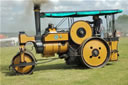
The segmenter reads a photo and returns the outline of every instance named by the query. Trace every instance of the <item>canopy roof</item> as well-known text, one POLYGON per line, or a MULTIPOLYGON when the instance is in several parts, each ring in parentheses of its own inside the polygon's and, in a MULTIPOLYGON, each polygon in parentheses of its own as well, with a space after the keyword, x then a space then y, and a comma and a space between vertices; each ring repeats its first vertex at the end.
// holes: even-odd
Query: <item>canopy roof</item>
POLYGON ((79 17, 88 16, 101 15, 108 15, 113 14, 120 13, 124 10, 114 9, 116 10, 96 10, 82 11, 72 11, 58 12, 44 12, 40 13, 40 17, 42 18, 47 17, 59 18, 68 17, 79 17))

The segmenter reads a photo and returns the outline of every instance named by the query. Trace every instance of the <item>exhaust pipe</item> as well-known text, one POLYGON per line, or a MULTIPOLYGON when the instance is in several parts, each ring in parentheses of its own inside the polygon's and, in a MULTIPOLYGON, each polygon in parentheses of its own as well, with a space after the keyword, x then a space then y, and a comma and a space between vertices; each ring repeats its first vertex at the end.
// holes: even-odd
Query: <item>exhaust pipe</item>
POLYGON ((40 5, 34 5, 35 18, 35 22, 36 32, 36 36, 40 36, 41 35, 40 22, 40 5))
POLYGON ((35 44, 36 52, 38 53, 42 53, 43 51, 43 42, 41 40, 41 35, 40 22, 40 5, 36 4, 34 4, 34 9, 35 17, 35 21, 36 33, 35 40, 36 40, 35 44))

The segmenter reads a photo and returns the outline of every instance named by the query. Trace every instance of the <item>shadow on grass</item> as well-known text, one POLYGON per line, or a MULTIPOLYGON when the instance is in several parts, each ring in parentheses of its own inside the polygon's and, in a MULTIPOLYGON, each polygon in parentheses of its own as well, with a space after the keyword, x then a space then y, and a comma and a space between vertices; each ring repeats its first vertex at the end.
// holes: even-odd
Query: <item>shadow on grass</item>
MULTIPOLYGON (((49 70, 63 70, 68 69, 66 70, 71 69, 82 69, 80 70, 84 69, 88 69, 84 67, 80 67, 75 65, 71 66, 72 65, 67 65, 64 63, 60 63, 58 64, 47 64, 49 65, 45 64, 41 64, 36 66, 35 67, 34 71, 49 70)), ((16 74, 11 68, 9 71, 9 66, 7 65, 1 65, 1 71, 4 75, 5 73, 5 76, 16 76, 20 74, 16 74)))
POLYGON ((110 62, 105 65, 109 66, 114 64, 110 62))
POLYGON ((16 76, 16 74, 10 69, 9 71, 9 65, 1 65, 1 71, 4 75, 5 73, 5 76, 16 76))
MULTIPOLYGON (((82 67, 75 65, 67 65, 64 63, 60 63, 56 64, 42 64, 35 66, 34 72, 35 71, 48 70, 64 70, 75 69, 84 70, 88 70, 88 68, 86 67, 82 67)), ((11 70, 13 69, 9 70, 9 66, 7 65, 1 65, 1 71, 4 75, 5 73, 5 76, 16 76, 17 74, 13 71, 11 70)), ((106 66, 110 66, 114 64, 113 63, 107 63, 106 66)))
POLYGON ((37 65, 35 69, 35 71, 44 70, 65 70, 68 69, 66 70, 71 69, 88 69, 85 67, 80 67, 76 65, 67 65, 64 63, 58 63, 60 64, 56 64, 46 65, 38 65, 40 66, 37 65))

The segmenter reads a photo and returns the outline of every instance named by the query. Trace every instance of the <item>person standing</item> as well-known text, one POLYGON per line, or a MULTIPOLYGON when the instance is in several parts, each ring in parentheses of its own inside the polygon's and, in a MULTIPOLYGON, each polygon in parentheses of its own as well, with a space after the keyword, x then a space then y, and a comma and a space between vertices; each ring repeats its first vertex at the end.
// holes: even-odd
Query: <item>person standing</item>
POLYGON ((100 34, 101 30, 102 19, 100 18, 98 17, 100 16, 95 15, 97 16, 93 16, 93 21, 91 23, 89 20, 89 24, 93 24, 93 36, 97 34, 100 34))

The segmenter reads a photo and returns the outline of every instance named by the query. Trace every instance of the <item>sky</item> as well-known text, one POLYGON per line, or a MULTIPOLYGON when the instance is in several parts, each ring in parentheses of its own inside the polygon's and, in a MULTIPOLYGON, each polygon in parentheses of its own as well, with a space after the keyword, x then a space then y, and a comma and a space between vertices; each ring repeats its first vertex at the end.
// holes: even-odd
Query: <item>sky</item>
MULTIPOLYGON (((11 32, 28 31, 35 31, 35 23, 34 19, 33 4, 33 0, 0 0, 0 32, 11 32)), ((122 9, 124 10, 122 14, 127 14, 128 16, 128 1, 126 0, 49 0, 45 1, 39 0, 34 0, 34 2, 40 1, 38 2, 41 3, 41 10, 42 12, 57 11, 72 11, 89 10, 95 10, 112 9, 122 9)), ((41 21, 42 23, 45 22, 55 22, 57 23, 58 21, 54 19, 48 20, 45 19, 41 21)), ((46 24, 45 23, 43 27, 42 25, 42 29, 46 28, 46 24)), ((116 16, 118 17, 120 14, 116 16)))

